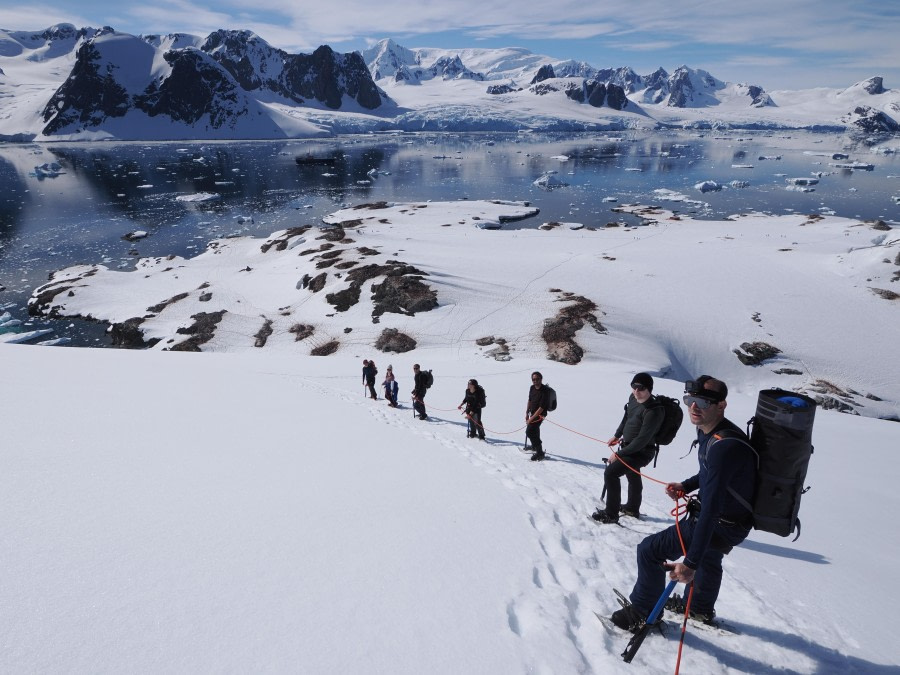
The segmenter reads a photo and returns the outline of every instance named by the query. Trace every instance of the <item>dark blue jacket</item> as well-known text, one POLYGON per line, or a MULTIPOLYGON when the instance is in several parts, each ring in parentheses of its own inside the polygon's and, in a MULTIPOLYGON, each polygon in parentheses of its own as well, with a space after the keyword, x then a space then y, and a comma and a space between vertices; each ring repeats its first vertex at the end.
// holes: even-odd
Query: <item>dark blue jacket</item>
POLYGON ((729 486, 748 502, 752 503, 756 479, 757 463, 756 453, 747 445, 745 434, 735 425, 725 418, 710 434, 705 434, 698 428, 698 457, 700 470, 698 474, 682 482, 686 494, 698 489, 701 509, 683 564, 695 570, 716 535, 715 545, 738 545, 748 534, 751 526, 751 515, 729 491, 729 486), (723 431, 731 436, 717 439, 716 434, 723 431))

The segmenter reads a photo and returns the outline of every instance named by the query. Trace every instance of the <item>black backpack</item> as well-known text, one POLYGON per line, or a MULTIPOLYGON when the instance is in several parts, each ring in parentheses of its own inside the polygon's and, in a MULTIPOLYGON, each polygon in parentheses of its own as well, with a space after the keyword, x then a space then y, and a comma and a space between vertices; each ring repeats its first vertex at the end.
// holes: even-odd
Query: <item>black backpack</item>
POLYGON ((476 400, 479 407, 482 408, 486 407, 486 394, 484 389, 482 386, 478 385, 476 389, 476 400))
POLYGON ((429 371, 424 371, 424 385, 427 390, 432 386, 434 382, 434 378, 431 370, 427 370, 429 371))
POLYGON ((655 398, 657 405, 662 407, 664 411, 664 420, 656 435, 654 442, 657 446, 668 445, 673 441, 683 421, 684 413, 678 400, 674 398, 656 394, 655 398))
POLYGON ((547 407, 547 412, 554 411, 557 409, 557 396, 556 391, 552 388, 545 384, 543 386, 547 391, 546 395, 547 407))
MULTIPOLYGON (((795 541, 800 535, 801 524, 798 516, 801 496, 811 488, 804 486, 813 447, 811 439, 817 402, 808 396, 780 389, 768 389, 759 392, 756 413, 748 422, 749 445, 757 456, 758 469, 752 506, 729 487, 729 492, 746 508, 753 513, 753 528, 787 537, 796 529, 795 541)), ((716 438, 729 437, 727 433, 716 433, 716 438)))

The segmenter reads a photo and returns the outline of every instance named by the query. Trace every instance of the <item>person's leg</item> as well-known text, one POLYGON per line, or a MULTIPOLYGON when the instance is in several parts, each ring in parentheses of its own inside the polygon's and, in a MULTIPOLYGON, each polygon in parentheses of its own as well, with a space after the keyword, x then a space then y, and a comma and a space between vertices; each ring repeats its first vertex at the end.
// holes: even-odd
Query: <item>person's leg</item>
MULTIPOLYGON (((628 483, 628 495, 626 503, 624 507, 624 511, 638 515, 642 501, 643 484, 641 475, 635 471, 627 470, 625 475, 628 483)), ((635 469, 643 468, 643 464, 640 466, 631 465, 635 469)))
POLYGON ((543 454, 542 442, 540 436, 540 423, 532 423, 527 426, 526 431, 526 435, 530 442, 531 442, 532 448, 536 454, 543 454))
POLYGON ((709 549, 703 557, 695 575, 694 588, 691 605, 691 613, 703 614, 711 619, 715 614, 714 608, 719 592, 723 575, 722 564, 724 554, 720 551, 709 549))
POLYGON ((477 422, 476 427, 476 432, 480 440, 485 440, 485 433, 484 428, 482 424, 482 411, 479 409, 474 416, 477 422))
POLYGON ((629 471, 620 460, 614 460, 607 465, 604 474, 604 485, 606 489, 606 501, 605 512, 611 517, 617 519, 621 503, 621 485, 620 478, 629 471))
MULTIPOLYGON (((666 574, 662 566, 664 562, 679 559, 683 554, 675 525, 645 538, 637 547, 638 577, 630 596, 630 601, 645 619, 658 600, 666 586, 666 574)), ((688 546, 693 528, 684 519, 680 524, 682 535, 685 539, 685 545, 688 546)))

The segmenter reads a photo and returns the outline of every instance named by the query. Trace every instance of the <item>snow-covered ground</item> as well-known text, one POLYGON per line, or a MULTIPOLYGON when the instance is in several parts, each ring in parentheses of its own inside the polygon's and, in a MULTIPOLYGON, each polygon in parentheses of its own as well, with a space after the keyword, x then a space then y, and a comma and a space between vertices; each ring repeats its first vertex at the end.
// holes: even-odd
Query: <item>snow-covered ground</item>
MULTIPOLYGON (((875 418, 897 416, 900 391, 896 376, 897 303, 869 289, 890 286, 897 264, 897 232, 841 218, 746 216, 718 222, 675 219, 669 212, 627 207, 657 224, 634 228, 487 231, 473 224, 497 205, 519 216, 522 204, 432 203, 351 210, 360 223, 346 229, 346 241, 325 242, 316 230, 268 239, 223 239, 195 259, 147 260, 133 273, 97 269, 54 302, 111 322, 152 313, 144 328, 162 342, 145 351, 42 348, 0 343, 4 421, 0 486, 2 553, 0 670, 7 672, 84 672, 547 673, 674 672, 678 630, 649 637, 630 667, 619 659, 629 636, 611 632, 593 616, 615 610, 613 587, 628 592, 635 577, 634 548, 641 538, 673 522, 661 486, 646 480, 642 521, 623 519, 623 527, 601 527, 587 517, 600 502, 604 445, 619 421, 633 373, 646 369, 657 378, 656 392, 680 397, 683 378, 711 372, 730 384, 728 416, 741 425, 753 415, 757 390, 772 385, 815 392, 824 379, 843 391, 817 394, 852 404, 862 416, 818 410, 799 541, 756 532, 727 558, 718 614, 741 632, 730 637, 688 628, 682 673, 896 673, 900 650, 893 639, 891 574, 900 544, 888 521, 900 501, 894 488, 898 423, 875 418), (333 267, 316 268, 328 250, 360 265, 399 260, 419 269, 437 294, 438 308, 411 316, 387 313, 372 323, 371 279, 363 284, 358 304, 338 312, 323 296, 346 286, 333 267), (579 296, 594 302, 603 333, 587 323, 574 335, 585 357, 575 366, 547 360, 542 327, 579 296), (529 373, 539 368, 561 401, 542 429, 549 461, 533 464, 521 450, 529 373), (360 370, 363 357, 394 368, 405 407, 395 410, 363 396, 360 370), (203 353, 165 352, 197 312, 228 311, 203 353), (456 408, 471 376, 485 386, 487 442, 465 439, 465 421, 456 408), (436 382, 426 398, 431 420, 414 419, 407 402, 414 362, 434 371, 436 382), (371 346, 384 327, 413 335, 419 346, 406 354, 382 354, 371 346), (761 366, 743 366, 732 351, 752 340, 771 342, 783 352, 761 366), (506 339, 510 360, 497 360, 474 341, 487 335, 506 339), (326 287, 314 293, 297 285, 304 273, 328 272, 326 287), (322 335, 341 344, 331 357, 308 355, 322 335), (297 341, 290 325, 309 323, 319 337, 297 341), (274 327, 263 348, 252 346, 266 318, 274 327), (152 312, 147 309, 183 292, 189 295, 152 312), (801 375, 773 373, 787 366, 801 375)), ((687 421, 650 474, 659 481, 680 480, 696 472, 696 454, 687 454, 694 431, 687 421)))

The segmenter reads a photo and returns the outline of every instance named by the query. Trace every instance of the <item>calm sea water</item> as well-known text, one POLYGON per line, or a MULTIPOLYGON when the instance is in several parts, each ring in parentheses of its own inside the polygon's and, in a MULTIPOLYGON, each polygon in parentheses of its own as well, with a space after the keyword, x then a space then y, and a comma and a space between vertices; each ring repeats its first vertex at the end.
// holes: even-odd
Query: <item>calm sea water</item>
POLYGON ((595 227, 610 222, 638 223, 612 211, 621 202, 657 203, 698 217, 714 219, 745 211, 829 213, 855 218, 900 221, 900 157, 900 139, 887 140, 883 145, 833 134, 762 133, 756 134, 683 133, 679 134, 546 135, 542 134, 406 134, 337 138, 324 141, 122 144, 0 145, 0 311, 24 322, 14 332, 49 327, 73 345, 106 346, 105 327, 84 322, 35 320, 27 317, 26 300, 52 271, 78 263, 102 263, 114 268, 131 269, 138 257, 173 254, 189 256, 202 252, 210 239, 237 234, 263 235, 288 227, 320 223, 323 216, 341 207, 371 201, 498 199, 529 201, 542 209, 538 218, 506 225, 506 229, 536 227, 547 221, 572 221, 595 227), (823 173, 813 192, 786 191, 786 178, 809 177, 823 173), (545 190, 532 183, 548 170, 568 186, 545 190), (55 162, 61 166, 61 175, 41 178, 32 174, 36 165, 55 162), (186 202, 177 198, 204 192, 218 194, 214 202, 186 202), (333 164, 297 164, 297 157, 339 157, 333 164), (693 186, 708 179, 725 186, 720 192, 701 192, 693 186), (657 190, 669 190, 687 197, 691 202, 666 202, 657 190), (873 164, 873 170, 843 169, 832 165, 849 161, 873 164), (132 243, 122 237, 140 229, 149 235, 132 243), (834 152, 849 155, 849 160, 833 159, 834 152))

